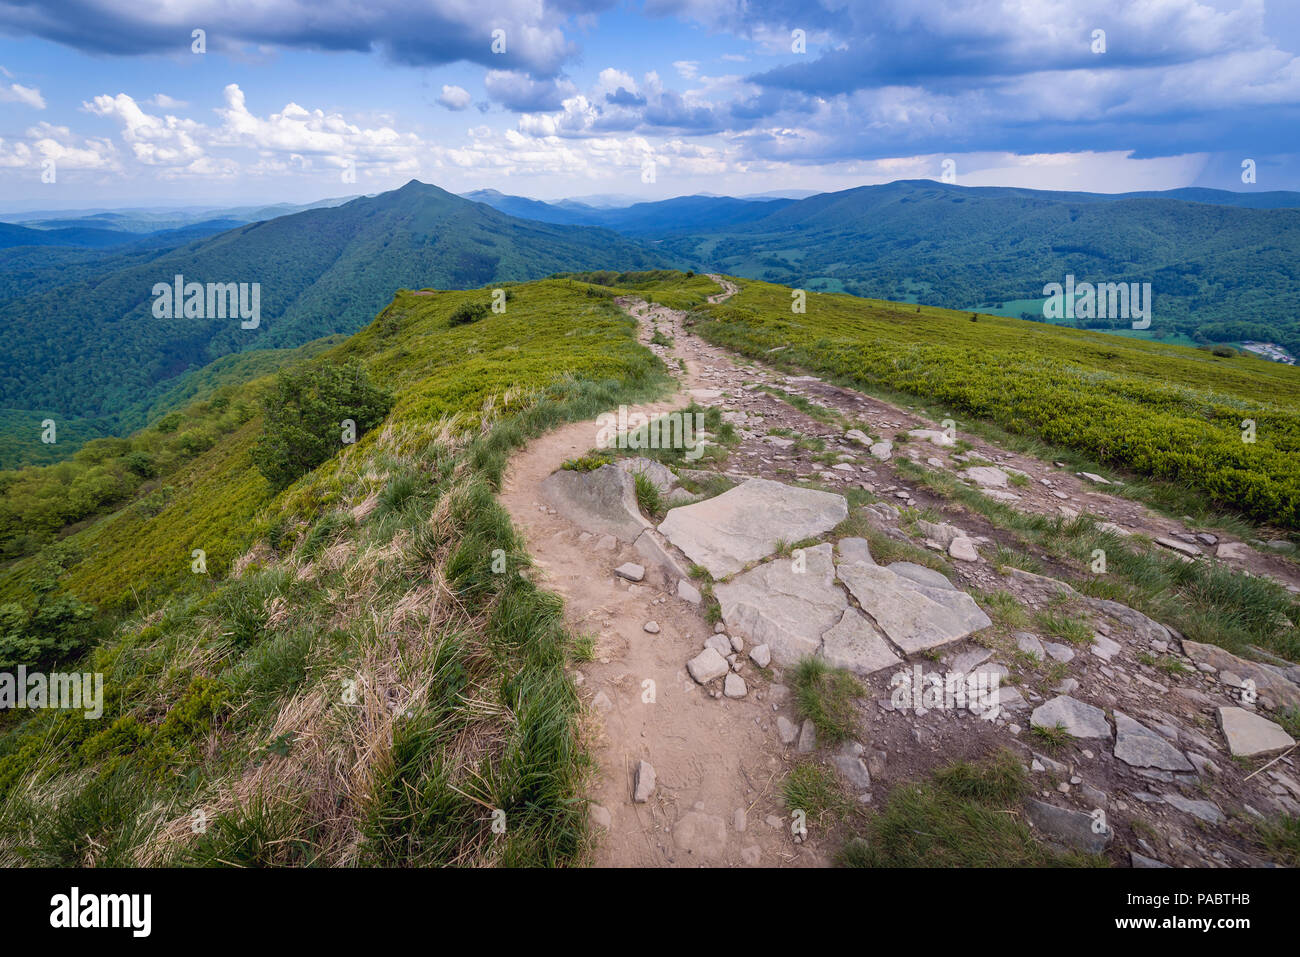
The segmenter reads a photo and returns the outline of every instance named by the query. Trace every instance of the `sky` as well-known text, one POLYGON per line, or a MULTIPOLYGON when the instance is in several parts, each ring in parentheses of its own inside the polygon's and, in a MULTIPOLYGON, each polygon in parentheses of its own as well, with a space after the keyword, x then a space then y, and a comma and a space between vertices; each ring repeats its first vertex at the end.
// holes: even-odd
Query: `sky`
POLYGON ((1300 2, 1293 0, 689 0, 273 0, 0 0, 0 209, 299 202, 387 190, 414 178, 458 193, 482 188, 545 199, 599 195, 653 199, 697 193, 737 195, 837 189, 918 177, 981 185, 1112 192, 1196 186, 1241 190, 1300 189, 1300 2))

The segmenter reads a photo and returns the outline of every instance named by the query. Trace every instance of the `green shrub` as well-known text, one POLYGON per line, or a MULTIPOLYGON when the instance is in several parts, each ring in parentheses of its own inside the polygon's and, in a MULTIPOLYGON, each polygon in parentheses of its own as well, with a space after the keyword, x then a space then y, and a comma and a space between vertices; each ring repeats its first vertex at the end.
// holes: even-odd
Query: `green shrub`
POLYGON ((152 478, 158 475, 158 467, 153 457, 148 453, 141 451, 133 451, 123 457, 122 462, 125 467, 135 474, 143 478, 152 478))
POLYGON ((354 422, 356 439, 383 420, 392 404, 392 396, 371 384, 364 366, 352 358, 337 365, 306 367, 277 373, 274 387, 264 396, 264 427, 253 453, 253 461, 274 489, 284 488, 328 459, 342 447, 343 424, 346 419, 354 422))
POLYGON ((477 321, 487 315, 491 307, 486 303, 472 301, 463 303, 449 316, 449 323, 452 327, 477 321))

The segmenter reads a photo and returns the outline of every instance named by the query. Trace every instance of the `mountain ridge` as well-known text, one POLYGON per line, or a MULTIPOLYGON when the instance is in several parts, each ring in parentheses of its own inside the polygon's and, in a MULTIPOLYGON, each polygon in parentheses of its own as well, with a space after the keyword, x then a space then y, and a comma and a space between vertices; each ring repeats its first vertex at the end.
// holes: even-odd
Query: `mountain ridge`
POLYGON ((253 223, 195 240, 117 271, 104 259, 90 278, 15 298, 0 307, 0 408, 61 408, 67 417, 112 417, 161 393, 175 376, 227 354, 251 348, 292 348, 322 336, 361 329, 399 288, 474 288, 494 282, 522 281, 577 268, 660 265, 659 257, 609 231, 520 220, 413 179, 399 190, 253 223), (224 318, 158 319, 152 315, 152 288, 180 274, 190 281, 260 283, 262 322, 250 333, 224 318))

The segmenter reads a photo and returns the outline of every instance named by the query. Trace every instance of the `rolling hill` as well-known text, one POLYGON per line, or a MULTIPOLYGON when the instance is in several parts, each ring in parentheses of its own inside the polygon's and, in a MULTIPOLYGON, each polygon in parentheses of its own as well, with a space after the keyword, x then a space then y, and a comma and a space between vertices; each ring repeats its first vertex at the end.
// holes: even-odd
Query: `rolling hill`
MULTIPOLYGON (((1298 194, 1238 194, 1209 190, 1176 190, 1169 194, 1079 194, 1004 188, 970 188, 925 181, 904 181, 817 195, 788 205, 738 228, 717 228, 687 236, 662 233, 660 247, 674 255, 681 267, 714 269, 804 288, 965 309, 996 310, 1012 300, 1022 304, 1010 314, 1041 318, 1042 287, 1073 274, 1079 282, 1151 282, 1155 303, 1151 336, 1184 335, 1202 342, 1271 339, 1300 350, 1300 208, 1283 207, 1298 194), (1248 200, 1270 208, 1245 208, 1248 200)), ((1087 326, 1128 330, 1130 322, 1097 319, 1087 326)))
POLYGON ((794 200, 782 198, 752 199, 700 195, 684 196, 661 201, 634 203, 624 207, 602 208, 571 201, 553 203, 503 194, 494 190, 479 190, 463 196, 512 215, 546 222, 604 227, 628 236, 655 237, 687 231, 738 226, 758 220, 792 204, 794 200))
MULTIPOLYGON (((13 661, 104 674, 103 721, 60 707, 0 711, 0 865, 569 865, 585 860, 590 738, 573 672, 594 657, 590 638, 569 631, 561 602, 526 574, 540 565, 500 494, 509 462, 530 439, 618 406, 667 396, 677 364, 643 344, 621 295, 688 310, 693 337, 729 348, 737 381, 757 372, 749 360, 922 400, 961 415, 963 440, 983 421, 1157 478, 1164 476, 1294 529, 1300 520, 1295 401, 1300 369, 1016 320, 812 293, 806 314, 790 314, 791 289, 745 279, 725 302, 709 302, 719 287, 704 276, 658 271, 566 275, 513 286, 507 312, 478 311, 492 290, 401 292, 364 330, 279 358, 244 353, 216 362, 170 414, 130 437, 90 443, 72 462, 0 476, 0 543, 21 545, 0 558, 0 652, 13 661), (275 418, 298 385, 329 424, 326 451, 280 484, 269 483, 258 452, 274 441, 320 435, 275 418), (332 425, 350 404, 320 387, 335 374, 383 394, 382 408, 355 442, 339 441, 332 425), (1244 452, 1233 422, 1243 411, 1260 419, 1260 444, 1244 452), (87 514, 77 511, 91 493, 118 485, 118 493, 87 514), (484 807, 501 808, 511 827, 496 834, 484 807)), ((962 509, 963 522, 995 517, 999 562, 1042 569, 1028 542, 1082 563, 1099 540, 1112 558, 1107 605, 1167 621, 1186 643, 1232 636, 1295 659, 1297 606, 1277 582, 1153 553, 1137 535, 1129 545, 1085 515, 1070 521, 1020 511, 921 468, 922 454, 894 456, 896 475, 942 495, 962 509), (1145 593, 1124 583, 1158 572, 1145 593)), ((898 539, 857 517, 872 553, 916 560, 942 575, 947 565, 895 523, 898 539)), ((999 637, 1030 618, 1014 593, 974 593, 996 616, 999 637)), ((1059 592, 1033 620, 1090 642, 1092 619, 1067 615, 1059 592)), ((807 463, 841 459, 819 436, 779 430, 805 440, 807 463)), ((863 485, 851 492, 859 516, 886 504, 863 485)), ((798 410, 780 375, 759 391, 798 410)), ((844 427, 828 407, 804 403, 830 417, 828 438, 844 427)), ((1026 671, 1043 691, 1061 674, 1026 671)), ((717 431, 723 466, 727 439, 719 414, 717 431)), ((778 437, 776 411, 761 429, 778 437)))
POLYGON ((122 245, 133 241, 137 237, 120 231, 83 225, 46 229, 35 229, 9 223, 0 223, 0 248, 40 246, 74 246, 97 247, 122 245))
POLYGON ((319 337, 357 330, 399 287, 467 288, 577 270, 663 267, 720 271, 814 290, 1042 319, 1042 287, 1073 274, 1079 282, 1151 282, 1155 303, 1150 330, 1135 333, 1126 319, 1079 319, 1078 325, 1177 343, 1273 341, 1300 355, 1300 194, 1187 189, 1131 194, 1068 193, 910 181, 818 194, 801 200, 691 196, 608 209, 573 201, 549 203, 483 190, 462 197, 413 181, 399 190, 240 225, 232 217, 276 214, 278 206, 219 211, 229 219, 197 220, 177 229, 133 234, 144 219, 97 213, 81 217, 75 226, 39 230, 5 224, 0 240, 24 243, 0 250, 0 436, 12 437, 0 451, 0 467, 65 459, 82 439, 141 427, 181 376, 232 352, 294 348, 319 337), (188 281, 260 283, 261 323, 250 331, 230 319, 154 319, 152 289, 180 274, 188 281), (93 232, 129 240, 115 247, 44 245, 64 234, 93 232), (46 416, 64 424, 65 445, 35 447, 32 435, 46 416), (115 230, 95 230, 94 222, 115 223, 115 230))
POLYGON ((38 290, 9 300, 0 310, 0 410, 51 410, 68 419, 110 419, 120 428, 144 423, 123 415, 161 396, 178 376, 230 353, 251 349, 292 348, 325 335, 357 331, 402 287, 462 288, 529 279, 571 269, 657 265, 659 257, 640 246, 602 230, 558 226, 517 219, 414 180, 396 191, 255 223, 189 242, 154 256, 136 251, 120 262, 106 256, 80 260, 85 274, 76 281, 55 286, 37 281, 38 290), (181 274, 187 281, 260 284, 261 322, 248 331, 230 319, 154 318, 152 288, 181 274))

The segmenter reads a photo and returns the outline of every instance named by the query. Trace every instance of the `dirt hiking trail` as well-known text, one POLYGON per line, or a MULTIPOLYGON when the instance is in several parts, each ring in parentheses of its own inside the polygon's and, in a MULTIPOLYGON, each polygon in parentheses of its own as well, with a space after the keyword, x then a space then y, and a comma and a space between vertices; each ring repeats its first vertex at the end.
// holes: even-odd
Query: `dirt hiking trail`
MULTIPOLYGON (((601 426, 594 420, 566 425, 529 443, 509 462, 501 498, 535 562, 534 581, 561 596, 571 631, 595 638, 595 659, 577 666, 574 677, 589 708, 586 735, 597 765, 589 791, 597 866, 828 866, 835 846, 812 820, 806 840, 796 841, 782 793, 783 778, 807 755, 787 734, 797 716, 780 668, 758 669, 741 655, 736 666, 748 688, 743 698, 726 697, 694 681, 684 666, 715 632, 696 605, 677 597, 671 577, 651 573, 635 584, 614 574, 623 562, 646 563, 634 547, 584 529, 546 505, 541 484, 565 463, 596 448, 601 426), (657 784, 647 803, 633 800, 635 768, 643 760, 653 765, 657 784)), ((1083 511, 1191 557, 1208 553, 1243 570, 1272 576, 1297 589, 1295 565, 1238 543, 1223 541, 1151 511, 1096 480, 967 435, 966 452, 933 440, 863 442, 841 424, 848 420, 883 436, 939 426, 912 412, 811 376, 789 375, 708 344, 692 333, 686 313, 628 297, 617 301, 638 323, 638 336, 679 380, 673 396, 629 409, 650 416, 680 410, 690 401, 719 407, 740 438, 718 470, 734 483, 758 477, 785 483, 812 482, 831 492, 862 488, 879 497, 871 509, 895 538, 889 502, 941 512, 987 551, 999 544, 1000 532, 981 517, 916 485, 894 467, 901 459, 962 473, 978 463, 982 491, 1025 512, 1070 516, 1083 511), (787 437, 797 435, 822 441, 821 450, 787 437)), ((1215 708, 1235 702, 1233 689, 1214 678, 1215 668, 1199 665, 1175 680, 1152 669, 1144 654, 1173 645, 1163 627, 1122 606, 1101 609, 1094 621, 1100 648, 1068 658, 1069 679, 1029 669, 1022 684, 1025 710, 1070 686, 1106 707, 1122 706, 1233 771, 1214 727, 1215 708)), ((1018 739, 1027 714, 988 723, 942 712, 901 714, 888 706, 887 673, 871 674, 859 716, 863 764, 857 800, 878 808, 891 787, 959 757, 975 757, 1018 739)), ((1135 830, 1117 830, 1123 844, 1182 863, 1259 864, 1234 838, 1203 846, 1199 823, 1177 796, 1146 794, 1152 780, 1191 789, 1200 779, 1137 768, 1083 748, 1070 770, 1070 782, 1039 796, 1079 804, 1084 814, 1100 796, 1162 834, 1153 844, 1135 830)), ((1011 570, 1007 578, 980 553, 962 558, 954 552, 952 582, 959 590, 1009 590, 1030 614, 1057 601, 1052 580, 1011 570)), ((1282 767, 1248 786, 1234 773, 1218 778, 1219 800, 1288 806, 1293 760, 1285 758, 1282 767)), ((953 645, 944 660, 978 664, 996 653, 1019 671, 1006 649, 991 652, 983 640, 953 645)), ((735 283, 710 275, 723 289, 709 301, 721 302, 739 291, 735 283)), ((1034 760, 1034 773, 1064 773, 1065 764, 1034 760)), ((1299 695, 1291 675, 1278 688, 1299 695)), ((845 758, 819 754, 842 769, 845 758)))
MULTIPOLYGON (((564 598, 566 619, 574 633, 596 635, 596 660, 580 666, 581 693, 593 703, 592 743, 599 769, 589 797, 611 817, 594 859, 598 866, 775 866, 825 863, 811 843, 795 846, 778 787, 789 766, 774 732, 771 702, 782 695, 750 675, 751 690, 747 698, 715 700, 689 677, 683 665, 714 630, 695 607, 648 583, 634 584, 616 577, 612 570, 626 561, 642 561, 628 544, 603 552, 577 527, 546 509, 538 492, 539 484, 570 459, 585 455, 597 445, 598 423, 592 420, 566 425, 533 441, 510 461, 500 498, 523 535, 539 573, 534 580, 564 598), (653 764, 658 782, 652 799, 643 805, 632 802, 634 768, 642 758, 653 764), (654 703, 647 703, 647 681, 653 681, 654 703), (650 620, 659 624, 657 635, 643 630, 650 620)), ((682 354, 687 370, 675 395, 657 402, 628 408, 651 416, 681 408, 699 382, 692 357, 682 354)), ((673 320, 668 310, 642 305, 667 327, 673 320)), ((735 293, 737 287, 726 282, 714 302, 735 293)), ((644 344, 654 332, 644 321, 638 332, 644 344)))

